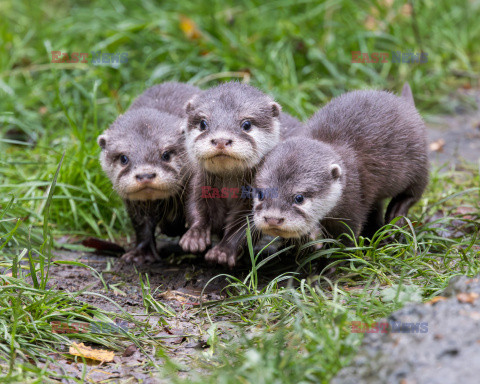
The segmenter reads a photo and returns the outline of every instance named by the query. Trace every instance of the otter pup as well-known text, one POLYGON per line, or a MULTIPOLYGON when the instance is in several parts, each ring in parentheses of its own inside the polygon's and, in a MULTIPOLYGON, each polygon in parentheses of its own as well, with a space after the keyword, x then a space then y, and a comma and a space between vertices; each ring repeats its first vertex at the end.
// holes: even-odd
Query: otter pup
POLYGON ((103 169, 112 182, 114 189, 124 201, 136 235, 135 247, 122 256, 122 260, 139 264, 155 261, 158 257, 155 239, 155 231, 158 224, 161 231, 168 236, 177 236, 185 233, 185 225, 183 205, 184 189, 187 180, 188 160, 185 154, 183 128, 186 116, 183 107, 192 96, 201 92, 197 87, 179 83, 164 83, 150 88, 136 99, 126 113, 118 117, 115 121, 97 140, 102 149, 100 159, 103 169))
POLYGON ((280 105, 270 97, 254 87, 236 82, 228 82, 212 88, 193 98, 186 106, 187 121, 186 130, 186 148, 191 162, 197 165, 192 178, 191 191, 188 201, 186 215, 190 227, 179 243, 186 252, 203 252, 211 243, 211 232, 218 234, 222 240, 205 254, 206 261, 226 264, 231 268, 235 266, 238 254, 245 241, 246 218, 251 211, 251 199, 246 195, 241 193, 250 187, 257 167, 269 151, 281 140, 281 136, 288 136, 289 132, 282 132, 282 121, 292 125, 292 131, 303 126, 293 117, 282 114, 280 105), (208 198, 202 197, 202 187, 225 191, 238 190, 238 196, 225 195, 225 198, 208 198))
POLYGON ((410 88, 406 84, 401 98, 384 91, 356 91, 347 93, 334 99, 314 115, 307 123, 311 139, 290 139, 279 145, 268 155, 256 175, 255 186, 259 188, 278 188, 278 198, 267 198, 260 192, 254 200, 253 216, 255 227, 267 234, 291 239, 314 240, 320 234, 337 238, 340 234, 349 232, 342 222, 346 223, 357 237, 360 233, 371 237, 382 225, 398 216, 405 216, 412 205, 419 200, 428 182, 429 169, 425 126, 414 105, 410 88), (383 200, 392 198, 383 216, 383 200))

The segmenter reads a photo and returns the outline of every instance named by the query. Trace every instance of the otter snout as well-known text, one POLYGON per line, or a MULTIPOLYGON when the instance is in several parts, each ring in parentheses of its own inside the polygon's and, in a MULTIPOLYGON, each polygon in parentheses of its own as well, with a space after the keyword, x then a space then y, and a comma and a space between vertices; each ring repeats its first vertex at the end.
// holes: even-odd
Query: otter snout
POLYGON ((135 177, 138 183, 139 182, 144 183, 148 183, 152 181, 157 176, 156 173, 144 173, 140 174, 137 174, 135 177))
POLYGON ((233 142, 233 140, 229 139, 220 138, 216 139, 211 139, 211 144, 217 149, 224 149, 228 146, 231 146, 233 142))
POLYGON ((277 227, 284 223, 285 219, 284 218, 268 217, 264 216, 263 218, 265 222, 268 226, 277 227))

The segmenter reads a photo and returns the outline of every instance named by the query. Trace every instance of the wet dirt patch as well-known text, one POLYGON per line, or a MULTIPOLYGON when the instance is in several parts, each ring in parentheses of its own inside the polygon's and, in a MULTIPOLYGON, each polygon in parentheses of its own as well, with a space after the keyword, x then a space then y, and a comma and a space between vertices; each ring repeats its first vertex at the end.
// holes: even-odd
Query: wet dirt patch
POLYGON ((431 153, 430 158, 435 164, 440 165, 454 163, 458 164, 464 161, 476 163, 480 162, 480 90, 472 90, 470 96, 478 108, 475 110, 464 111, 458 115, 450 116, 446 115, 442 116, 429 116, 427 119, 427 130, 431 153))
POLYGON ((419 384, 424 383, 435 384, 460 382, 471 384, 478 383, 480 371, 480 277, 472 278, 457 276, 451 280, 446 290, 429 303, 410 305, 392 314, 384 321, 391 325, 388 332, 367 333, 358 354, 353 360, 351 365, 341 370, 332 383, 339 384, 414 383, 419 384), (410 324, 424 324, 419 328, 413 328, 410 324), (402 325, 394 329, 398 324, 402 325))
MULTIPOLYGON (((91 270, 81 266, 51 264, 49 287, 74 293, 84 291, 80 298, 84 302, 106 311, 120 314, 125 311, 143 320, 148 319, 149 329, 147 330, 158 342, 158 346, 179 364, 183 364, 186 370, 195 367, 195 361, 203 350, 207 348, 207 331, 210 326, 209 319, 199 313, 200 302, 223 299, 222 290, 228 282, 225 278, 215 279, 207 285, 208 281, 218 275, 228 271, 208 265, 200 258, 171 258, 155 264, 140 267, 121 263, 118 258, 90 253, 58 250, 54 252, 54 261, 65 260, 80 262, 94 268, 96 272, 102 276, 103 281, 91 270), (164 317, 158 314, 148 314, 142 296, 141 277, 145 284, 147 273, 152 297, 167 309, 164 317), (96 297, 92 293, 101 295, 96 297)), ((103 363, 90 361, 85 366, 80 358, 75 362, 56 353, 51 353, 57 360, 56 366, 48 368, 82 379, 82 369, 86 371, 85 381, 90 382, 106 381, 121 382, 128 379, 132 382, 157 382, 157 374, 148 362, 151 358, 158 366, 163 366, 165 360, 151 348, 146 348, 148 356, 143 355, 133 344, 121 352, 117 352, 112 363, 103 363)), ((68 346, 59 346, 58 351, 63 353, 68 350, 68 346)), ((135 333, 134 324, 129 323, 130 332, 135 333)), ((213 318, 217 321, 229 319, 213 318)))

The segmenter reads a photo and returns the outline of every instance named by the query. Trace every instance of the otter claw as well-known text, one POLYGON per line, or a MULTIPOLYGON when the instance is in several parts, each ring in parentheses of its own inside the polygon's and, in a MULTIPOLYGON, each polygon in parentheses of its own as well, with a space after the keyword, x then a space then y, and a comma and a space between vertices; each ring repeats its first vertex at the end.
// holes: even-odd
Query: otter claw
POLYGON ((210 232, 210 228, 192 227, 184 234, 179 243, 182 248, 185 252, 201 252, 205 251, 207 247, 211 245, 210 232))
POLYGON ((134 249, 122 255, 121 260, 126 263, 132 263, 137 265, 150 264, 155 262, 158 260, 158 256, 152 252, 147 251, 139 249, 134 249))
POLYGON ((231 269, 236 265, 237 257, 236 253, 217 245, 206 253, 205 260, 210 263, 217 263, 221 265, 227 265, 231 269))

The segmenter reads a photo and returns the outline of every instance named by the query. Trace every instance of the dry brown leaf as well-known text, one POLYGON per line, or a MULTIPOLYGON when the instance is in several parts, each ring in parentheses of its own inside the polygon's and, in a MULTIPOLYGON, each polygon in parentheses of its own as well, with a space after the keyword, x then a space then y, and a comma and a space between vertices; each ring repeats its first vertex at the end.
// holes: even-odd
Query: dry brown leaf
POLYGON ((129 357, 133 355, 137 350, 137 348, 135 344, 132 344, 128 347, 127 347, 122 355, 122 357, 129 357))
POLYGON ((442 296, 437 296, 426 302, 428 304, 434 304, 438 302, 447 300, 447 298, 442 296))
POLYGON ((469 317, 474 320, 479 321, 480 319, 480 312, 471 312, 467 314, 468 316, 469 317))
POLYGON ((180 28, 186 37, 191 40, 196 40, 200 38, 201 37, 201 33, 196 24, 193 20, 183 15, 180 15, 180 28))
POLYGON ((364 23, 365 28, 368 30, 376 30, 377 28, 378 23, 376 19, 373 16, 369 15, 368 15, 364 23))
POLYGON ((74 342, 69 348, 69 352, 71 355, 80 356, 91 359, 104 362, 109 362, 113 361, 114 357, 114 352, 105 350, 97 350, 83 344, 84 343, 78 343, 80 344, 74 342))
POLYGON ((391 8, 392 4, 393 6, 394 0, 382 0, 384 1, 380 1, 380 5, 381 5, 386 8, 391 8))
POLYGON ((473 218, 473 216, 469 214, 471 213, 475 213, 477 210, 475 208, 468 206, 459 206, 454 212, 454 214, 459 215, 463 215, 463 218, 467 220, 472 220, 473 218))
POLYGON ((470 279, 466 281, 465 280, 465 284, 477 283, 479 280, 478 278, 474 278, 470 279))
POLYGON ((401 8, 400 13, 405 16, 410 16, 412 13, 412 5, 407 3, 408 4, 404 4, 401 8))
POLYGON ((435 141, 430 143, 429 147, 431 152, 440 152, 442 151, 444 146, 445 146, 445 140, 443 139, 439 139, 435 141))
POLYGON ((479 297, 479 294, 475 293, 476 292, 473 292, 469 293, 460 293, 456 296, 458 301, 462 303, 471 303, 473 304, 475 300, 479 297))
POLYGON ((173 300, 177 301, 181 303, 192 303, 192 300, 196 301, 200 301, 200 297, 181 292, 180 292, 173 290, 168 290, 158 295, 162 298, 166 300, 173 300))

